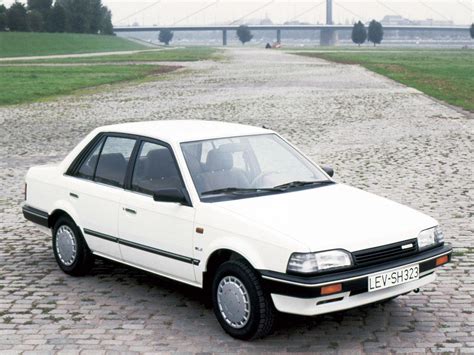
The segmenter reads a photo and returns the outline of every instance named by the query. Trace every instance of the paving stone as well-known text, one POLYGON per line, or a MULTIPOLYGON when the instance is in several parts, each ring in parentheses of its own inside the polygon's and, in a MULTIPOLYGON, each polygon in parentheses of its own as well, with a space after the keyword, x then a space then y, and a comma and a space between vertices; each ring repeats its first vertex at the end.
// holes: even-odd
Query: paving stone
POLYGON ((228 49, 226 61, 185 63, 185 69, 161 76, 159 80, 140 84, 111 86, 109 90, 78 96, 67 96, 50 101, 0 108, 0 349, 1 353, 38 352, 86 353, 197 352, 246 352, 377 353, 474 352, 474 178, 473 163, 474 120, 419 93, 357 66, 342 65, 273 51, 228 49), (395 200, 433 216, 443 226, 447 241, 455 246, 453 262, 438 273, 437 280, 417 294, 406 295, 383 305, 373 305, 312 318, 280 314, 274 335, 251 343, 233 340, 221 330, 211 310, 205 307, 196 289, 107 261, 98 261, 91 275, 81 278, 70 277, 61 272, 55 263, 51 248, 51 238, 23 219, 21 212, 24 176, 29 166, 59 162, 88 133, 97 126, 133 120, 190 119, 213 119, 271 127, 292 141, 317 162, 334 166, 337 180, 395 200))

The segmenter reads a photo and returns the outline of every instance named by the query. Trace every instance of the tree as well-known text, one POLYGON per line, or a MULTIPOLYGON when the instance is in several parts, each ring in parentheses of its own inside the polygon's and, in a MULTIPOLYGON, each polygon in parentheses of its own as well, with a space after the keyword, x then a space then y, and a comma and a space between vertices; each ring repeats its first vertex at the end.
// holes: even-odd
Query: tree
POLYGON ((16 1, 15 1, 6 12, 7 21, 7 25, 10 31, 29 31, 28 25, 27 18, 27 11, 24 5, 16 1))
POLYGON ((34 32, 42 32, 44 29, 44 21, 42 13, 37 10, 32 10, 27 12, 27 20, 29 29, 34 32))
POLYGON ((111 13, 107 7, 103 6, 101 0, 56 0, 55 6, 57 4, 62 6, 66 14, 66 32, 85 33, 94 33, 113 34, 113 28, 111 20, 111 13))
POLYGON ((67 25, 67 31, 75 33, 87 33, 89 29, 89 23, 88 19, 89 13, 89 1, 85 0, 64 0, 64 7, 66 11, 67 25))
POLYGON ((91 33, 98 34, 101 28, 103 14, 102 11, 102 5, 101 0, 90 0, 89 9, 89 32, 91 33))
POLYGON ((64 32, 66 28, 66 12, 63 6, 61 5, 56 1, 52 9, 51 10, 47 20, 47 28, 48 32, 64 32))
POLYGON ((44 20, 45 19, 46 19, 51 9, 53 0, 27 0, 27 9, 31 11, 35 10, 36 11, 40 12, 44 20))
POLYGON ((159 32, 159 40, 161 43, 165 43, 165 45, 169 45, 169 43, 172 39, 174 34, 171 30, 167 29, 164 29, 159 32))
POLYGON ((383 33, 383 28, 381 23, 375 20, 372 20, 369 25, 368 32, 368 41, 373 42, 374 46, 376 46, 376 44, 380 44, 382 42, 384 31, 383 33))
POLYGON ((352 41, 360 46, 360 44, 364 43, 366 41, 367 37, 367 31, 364 24, 360 21, 358 21, 358 22, 354 24, 352 31, 352 41))
POLYGON ((470 28, 470 34, 471 38, 474 38, 474 23, 473 23, 470 28))
POLYGON ((105 6, 104 5, 101 9, 102 16, 101 21, 100 29, 100 33, 106 35, 112 35, 114 34, 113 30, 112 19, 112 15, 110 10, 105 6))
POLYGON ((253 37, 253 36, 251 32, 248 27, 249 26, 244 25, 240 25, 237 30, 237 36, 242 43, 243 44, 250 41, 253 37))
POLYGON ((6 14, 7 10, 5 6, 4 5, 0 5, 0 32, 3 31, 5 31, 7 26, 7 18, 6 14))

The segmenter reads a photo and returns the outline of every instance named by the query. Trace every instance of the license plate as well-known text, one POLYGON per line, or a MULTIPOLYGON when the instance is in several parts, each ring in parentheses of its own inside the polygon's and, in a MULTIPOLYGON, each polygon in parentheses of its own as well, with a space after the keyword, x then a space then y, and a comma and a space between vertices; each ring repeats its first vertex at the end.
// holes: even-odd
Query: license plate
POLYGON ((398 285, 419 279, 419 265, 413 265, 411 266, 397 269, 387 272, 380 273, 369 276, 368 281, 368 291, 370 292, 398 285))

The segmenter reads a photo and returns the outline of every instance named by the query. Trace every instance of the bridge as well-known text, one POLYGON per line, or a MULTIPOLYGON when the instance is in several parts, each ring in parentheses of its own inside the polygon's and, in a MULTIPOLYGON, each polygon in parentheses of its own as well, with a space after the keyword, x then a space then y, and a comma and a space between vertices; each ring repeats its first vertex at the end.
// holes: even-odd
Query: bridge
MULTIPOLYGON (((249 30, 268 31, 275 31, 277 42, 281 42, 281 35, 282 31, 302 30, 313 31, 321 31, 320 42, 321 45, 334 45, 337 41, 337 32, 343 30, 352 30, 353 25, 337 25, 333 24, 333 0, 326 0, 317 4, 313 9, 325 2, 326 4, 326 24, 318 25, 248 25, 249 30)), ((114 32, 118 33, 123 32, 158 32, 162 30, 199 32, 200 31, 222 31, 222 45, 226 47, 228 31, 236 31, 240 25, 235 23, 245 18, 248 14, 244 16, 228 25, 180 25, 176 24, 169 26, 114 26, 114 32)), ((431 26, 409 25, 385 25, 383 30, 410 31, 440 31, 450 33, 469 30, 466 26, 431 26)), ((206 6, 190 15, 184 17, 186 19, 208 8, 214 4, 206 6)), ((262 7, 257 9, 260 10, 274 2, 271 1, 262 7)), ((148 10, 151 6, 147 6, 144 10, 148 10)), ((141 12, 142 10, 138 10, 134 15, 141 12)), ((158 4, 160 0, 153 4, 158 4)))
MULTIPOLYGON (((337 30, 352 30, 353 25, 248 25, 249 30, 255 30, 276 31, 277 42, 281 42, 281 32, 295 30, 321 31, 321 45, 333 45, 337 41, 337 30)), ((178 32, 183 31, 222 31, 222 44, 227 46, 227 31, 237 31, 239 25, 216 25, 196 26, 191 25, 187 26, 158 26, 114 27, 114 32, 118 33, 123 32, 158 32, 165 29, 178 32)), ((390 30, 405 31, 432 31, 455 32, 464 31, 468 34, 468 28, 465 26, 402 26, 384 25, 384 31, 390 30)))

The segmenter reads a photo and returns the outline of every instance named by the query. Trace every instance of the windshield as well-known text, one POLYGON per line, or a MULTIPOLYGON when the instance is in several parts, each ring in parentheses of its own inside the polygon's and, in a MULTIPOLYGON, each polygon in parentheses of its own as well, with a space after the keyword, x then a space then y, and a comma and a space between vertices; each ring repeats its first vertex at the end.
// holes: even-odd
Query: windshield
POLYGON ((181 144, 184 156, 198 193, 203 197, 222 194, 253 193, 275 191, 281 191, 300 186, 308 186, 314 184, 331 182, 324 173, 282 139, 274 134, 224 138, 184 143, 181 144))

